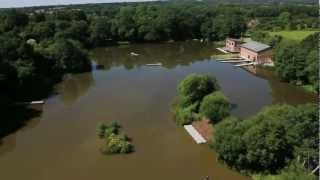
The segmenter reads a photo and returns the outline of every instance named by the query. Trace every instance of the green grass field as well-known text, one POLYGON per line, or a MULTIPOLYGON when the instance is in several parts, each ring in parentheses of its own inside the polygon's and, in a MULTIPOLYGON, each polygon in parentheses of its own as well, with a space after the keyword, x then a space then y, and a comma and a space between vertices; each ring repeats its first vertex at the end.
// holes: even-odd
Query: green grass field
POLYGON ((282 31, 270 32, 270 34, 274 36, 274 35, 278 35, 281 36, 286 39, 291 40, 297 41, 301 41, 307 37, 308 36, 316 32, 320 32, 320 30, 296 30, 294 31, 282 31))

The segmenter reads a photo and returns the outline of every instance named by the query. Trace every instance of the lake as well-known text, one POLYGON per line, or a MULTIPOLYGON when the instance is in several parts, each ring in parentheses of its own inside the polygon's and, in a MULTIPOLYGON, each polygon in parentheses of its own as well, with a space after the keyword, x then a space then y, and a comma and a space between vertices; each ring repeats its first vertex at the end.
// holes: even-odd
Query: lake
POLYGON ((177 127, 172 118, 170 107, 177 93, 176 88, 178 83, 187 75, 193 73, 203 73, 213 75, 217 78, 223 91, 233 105, 232 115, 246 117, 252 115, 265 106, 277 103, 299 104, 316 101, 316 95, 304 92, 301 88, 282 82, 268 69, 258 68, 255 75, 233 65, 210 60, 210 56, 216 52, 214 43, 205 45, 198 42, 176 43, 130 45, 95 49, 91 53, 93 61, 99 65, 92 72, 66 76, 63 81, 56 86, 56 93, 48 98, 43 106, 36 107, 42 111, 41 115, 30 120, 26 126, 2 139, 0 147, 0 160, 1 178, 5 180, 87 180, 91 179, 98 180, 110 179, 117 180, 201 180, 206 176, 210 176, 212 180, 245 180, 250 178, 228 168, 216 160, 218 155, 206 145, 197 145, 182 127, 177 127), (99 150, 101 143, 96 134, 96 127, 99 122, 109 122, 115 120, 123 126, 122 130, 132 139, 135 146, 135 152, 127 155, 102 155, 99 150), (149 67, 144 64, 160 62, 164 65, 159 67, 149 67), (141 54, 138 56, 130 56, 130 52, 141 54))

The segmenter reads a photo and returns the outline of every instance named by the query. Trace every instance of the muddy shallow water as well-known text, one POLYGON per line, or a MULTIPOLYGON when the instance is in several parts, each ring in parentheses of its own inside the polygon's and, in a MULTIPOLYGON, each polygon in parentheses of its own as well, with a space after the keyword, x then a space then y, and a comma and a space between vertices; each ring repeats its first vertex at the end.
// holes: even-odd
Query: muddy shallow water
POLYGON ((145 44, 103 48, 96 49, 91 52, 93 61, 99 64, 99 68, 89 73, 66 76, 65 80, 57 85, 57 95, 53 95, 46 100, 46 104, 41 107, 43 113, 38 117, 31 119, 27 125, 16 132, 2 139, 0 146, 0 159, 1 179, 8 180, 68 180, 72 179, 81 180, 103 180, 107 179, 118 180, 201 180, 208 175, 214 180, 240 180, 250 179, 228 168, 217 161, 215 152, 209 149, 207 145, 197 145, 183 129, 176 126, 170 113, 170 106, 176 94, 177 83, 187 75, 191 73, 206 73, 216 76, 221 86, 222 90, 234 105, 233 115, 244 117, 252 115, 265 106, 276 103, 298 104, 315 101, 315 95, 306 93, 300 88, 279 81, 270 70, 258 69, 256 75, 231 65, 219 63, 209 58, 215 51, 214 45, 203 45, 195 42, 189 43, 154 44, 145 44), (99 151, 100 142, 95 134, 96 126, 99 122, 108 122, 116 119, 123 127, 123 131, 132 138, 136 150, 133 154, 109 156, 102 155, 99 151), (144 64, 162 62, 163 67, 149 67, 144 64), (130 52, 141 54, 135 57, 129 56, 130 52))

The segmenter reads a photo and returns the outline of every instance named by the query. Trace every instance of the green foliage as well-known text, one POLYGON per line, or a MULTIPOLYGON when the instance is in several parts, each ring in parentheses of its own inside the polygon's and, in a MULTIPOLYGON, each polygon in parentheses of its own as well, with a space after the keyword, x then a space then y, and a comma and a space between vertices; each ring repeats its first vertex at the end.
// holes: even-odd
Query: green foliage
POLYGON ((91 65, 87 55, 85 51, 84 51, 78 47, 71 41, 63 39, 58 39, 46 49, 50 59, 54 59, 57 63, 57 66, 62 69, 63 72, 69 72, 74 73, 78 72, 87 71, 91 69, 91 65))
POLYGON ((184 97, 186 101, 192 104, 198 101, 202 101, 202 98, 208 94, 219 89, 219 87, 216 79, 207 75, 202 75, 193 74, 189 75, 179 83, 178 87, 178 91, 180 95, 184 97))
POLYGON ((111 23, 109 19, 105 17, 99 17, 92 20, 90 27, 90 36, 89 41, 92 46, 100 46, 105 45, 108 40, 111 39, 112 34, 111 33, 111 23))
POLYGON ((308 37, 304 40, 298 44, 296 43, 285 41, 277 45, 275 49, 273 54, 273 58, 275 63, 275 68, 277 73, 282 80, 294 83, 298 85, 308 84, 312 84, 318 91, 318 80, 319 82, 318 71, 319 68, 318 63, 318 47, 317 49, 318 42, 319 32, 308 37))
POLYGON ((246 150, 245 143, 242 137, 242 135, 246 130, 245 122, 244 124, 240 119, 233 117, 229 117, 224 120, 215 126, 215 132, 213 138, 209 143, 210 147, 214 148, 218 155, 219 159, 223 160, 226 164, 232 167, 236 167, 238 169, 243 169, 247 168, 246 161, 246 150))
POLYGON ((49 38, 54 36, 55 32, 55 24, 51 22, 43 21, 45 22, 40 22, 36 24, 32 25, 32 35, 30 36, 37 38, 39 40, 41 40, 49 38))
POLYGON ((97 135, 101 138, 105 138, 103 137, 107 138, 112 134, 118 134, 120 127, 120 125, 115 121, 111 122, 109 125, 103 124, 105 123, 98 124, 97 129, 97 135))
POLYGON ((205 96, 201 104, 199 113, 210 119, 213 123, 217 123, 222 120, 229 115, 230 109, 230 105, 227 99, 222 92, 218 91, 205 96))
POLYGON ((193 105, 185 106, 183 105, 178 103, 178 104, 173 105, 173 109, 172 111, 174 115, 174 118, 177 124, 182 126, 183 125, 189 124, 197 118, 196 114, 199 104, 197 103, 191 104, 193 105))
POLYGON ((119 154, 117 153, 124 154, 129 153, 133 151, 133 145, 129 142, 128 141, 126 137, 121 135, 111 134, 108 138, 106 142, 106 149, 104 149, 104 153, 106 153, 119 154))
POLYGON ((304 169, 300 164, 291 163, 290 166, 281 171, 279 174, 275 175, 256 175, 254 176, 254 180, 316 180, 317 178, 315 175, 311 174, 304 169))
POLYGON ((264 31, 255 31, 251 33, 251 39, 253 39, 253 40, 265 43, 271 46, 275 46, 281 42, 282 38, 281 36, 275 35, 273 36, 269 34, 271 33, 264 31))
POLYGON ((133 151, 133 146, 129 141, 128 137, 125 135, 119 135, 119 133, 120 125, 115 121, 114 121, 109 124, 105 125, 107 124, 102 123, 97 126, 97 134, 99 138, 104 138, 104 145, 101 149, 103 153, 108 154, 122 154, 129 153, 133 151))
POLYGON ((255 173, 275 173, 287 165, 292 159, 299 157, 301 161, 309 162, 313 167, 307 167, 312 169, 318 160, 317 153, 319 149, 317 145, 319 141, 317 130, 318 116, 318 109, 316 105, 308 104, 295 107, 284 105, 276 105, 266 108, 254 116, 245 120, 239 120, 234 118, 230 118, 219 123, 215 128, 216 132, 212 140, 211 145, 217 152, 220 159, 230 166, 244 172, 255 173))
POLYGON ((179 95, 173 104, 171 110, 174 116, 175 121, 179 125, 183 125, 192 123, 192 121, 199 119, 199 113, 198 115, 199 108, 203 98, 207 95, 219 89, 218 83, 216 79, 207 75, 202 75, 193 74, 189 75, 180 82, 178 86, 178 91, 179 95))
POLYGON ((106 128, 107 130, 107 125, 103 124, 105 123, 102 123, 98 124, 96 131, 97 135, 101 138, 103 138, 105 134, 106 128))

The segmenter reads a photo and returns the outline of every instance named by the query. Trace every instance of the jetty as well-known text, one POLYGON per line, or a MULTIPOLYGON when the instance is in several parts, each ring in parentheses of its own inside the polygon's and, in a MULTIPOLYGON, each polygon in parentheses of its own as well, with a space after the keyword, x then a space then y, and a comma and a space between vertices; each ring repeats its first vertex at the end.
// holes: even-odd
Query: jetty
POLYGON ((218 50, 226 54, 229 53, 228 50, 227 52, 225 48, 215 48, 218 50))
POLYGON ((240 67, 253 65, 255 64, 252 62, 250 63, 244 63, 235 65, 233 66, 240 67))
POLYGON ((32 101, 28 104, 34 105, 32 104, 44 104, 44 101, 42 100, 38 101, 32 101))
POLYGON ((216 59, 214 60, 221 62, 221 61, 225 61, 238 60, 245 60, 243 58, 237 57, 230 57, 230 58, 216 59))
POLYGON ((152 64, 144 64, 147 66, 162 66, 162 63, 154 63, 152 64))
POLYGON ((247 60, 244 59, 240 60, 228 60, 220 61, 218 62, 225 63, 238 63, 247 62, 251 62, 251 60, 247 60))
POLYGON ((13 104, 15 105, 34 105, 43 104, 46 102, 42 100, 40 100, 38 101, 24 102, 19 102, 13 104))
POLYGON ((196 142, 197 144, 201 144, 206 143, 206 139, 191 125, 184 125, 184 127, 186 130, 190 135, 196 142))

